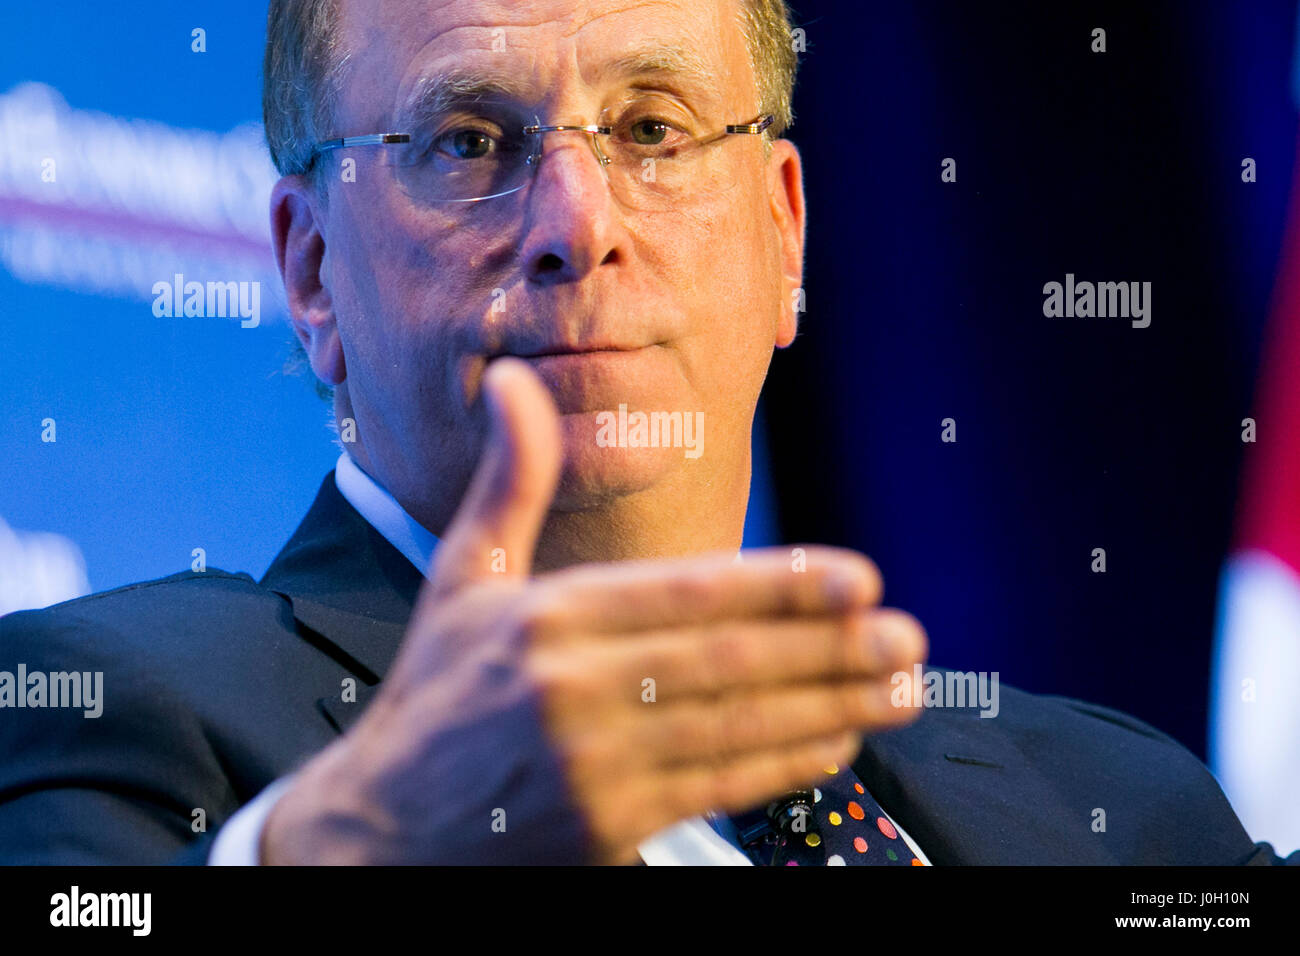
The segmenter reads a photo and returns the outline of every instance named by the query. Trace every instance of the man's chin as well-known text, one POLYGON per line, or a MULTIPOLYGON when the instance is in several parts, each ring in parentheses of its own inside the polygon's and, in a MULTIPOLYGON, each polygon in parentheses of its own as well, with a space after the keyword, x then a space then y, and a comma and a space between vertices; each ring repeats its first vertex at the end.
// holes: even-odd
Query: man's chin
POLYGON ((649 490, 681 467, 699 467, 699 463, 687 456, 691 449, 681 447, 642 447, 637 444, 639 436, 623 434, 621 442, 616 420, 602 433, 595 412, 562 415, 561 427, 564 452, 562 472, 552 509, 561 512, 587 511, 607 506, 621 499, 649 490))

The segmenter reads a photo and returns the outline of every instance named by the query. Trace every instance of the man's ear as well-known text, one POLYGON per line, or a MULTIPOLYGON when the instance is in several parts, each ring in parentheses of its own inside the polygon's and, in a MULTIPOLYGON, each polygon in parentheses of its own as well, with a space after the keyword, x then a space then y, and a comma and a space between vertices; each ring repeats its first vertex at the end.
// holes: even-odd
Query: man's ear
POLYGON ((331 297, 323 273, 326 249, 322 229, 320 200, 308 176, 293 175, 281 178, 273 188, 270 205, 271 229, 274 252, 286 294, 291 323, 309 358, 313 371, 320 380, 330 386, 337 386, 346 378, 346 368, 331 297))
POLYGON ((805 239, 806 216, 801 157, 795 145, 787 139, 774 141, 768 164, 768 184, 771 212, 779 235, 784 302, 777 328, 776 345, 783 348, 791 344, 797 331, 799 313, 803 311, 803 259, 805 239))

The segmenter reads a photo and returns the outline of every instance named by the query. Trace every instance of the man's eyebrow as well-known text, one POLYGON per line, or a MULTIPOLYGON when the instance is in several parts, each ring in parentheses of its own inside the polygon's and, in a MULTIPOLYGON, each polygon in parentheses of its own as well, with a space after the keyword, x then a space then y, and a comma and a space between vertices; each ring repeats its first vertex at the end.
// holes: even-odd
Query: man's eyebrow
POLYGON ((524 101, 527 91, 518 79, 502 74, 456 69, 422 76, 416 81, 401 107, 396 111, 396 125, 404 129, 410 126, 417 126, 455 106, 487 100, 524 101))

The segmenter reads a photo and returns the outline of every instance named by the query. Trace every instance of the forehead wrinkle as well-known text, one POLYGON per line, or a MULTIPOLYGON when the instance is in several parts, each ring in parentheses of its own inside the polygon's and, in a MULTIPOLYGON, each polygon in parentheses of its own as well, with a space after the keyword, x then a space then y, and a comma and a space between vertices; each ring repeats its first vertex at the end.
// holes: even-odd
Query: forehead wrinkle
POLYGON ((632 78, 660 74, 687 80, 704 87, 716 85, 719 81, 717 74, 697 52, 688 48, 667 44, 650 46, 622 54, 595 69, 598 76, 609 75, 632 78))
MULTIPOLYGON (((418 78, 397 113, 399 125, 416 123, 442 113, 454 105, 478 102, 487 99, 500 99, 522 103, 530 94, 530 88, 518 76, 492 69, 484 70, 455 67, 428 73, 418 78)), ((672 45, 655 45, 621 54, 595 68, 595 76, 633 79, 649 76, 666 76, 687 81, 707 91, 717 86, 718 78, 698 54, 683 47, 672 45)))
POLYGON ((710 101, 727 99, 736 92, 730 85, 736 76, 729 59, 736 40, 747 69, 750 59, 737 0, 725 0, 709 4, 707 11, 699 2, 684 4, 676 0, 653 0, 605 11, 589 17, 565 34, 578 40, 575 52, 585 45, 579 35, 607 16, 632 10, 659 7, 668 9, 643 36, 628 42, 601 61, 580 63, 581 74, 590 78, 592 85, 611 77, 622 79, 663 79, 678 87, 680 92, 699 93, 710 101), (703 11, 704 23, 698 18, 703 11))
POLYGON ((418 78, 397 113, 399 122, 416 122, 438 114, 457 104, 478 102, 487 99, 503 99, 521 102, 529 95, 529 87, 517 76, 498 71, 454 67, 426 74, 418 78))
MULTIPOLYGON (((435 69, 417 78, 394 112, 396 122, 409 123, 419 122, 450 107, 496 98, 524 104, 547 95, 527 79, 527 73, 508 72, 488 63, 480 67, 454 64, 444 69, 435 69)), ((697 88, 702 93, 722 94, 726 79, 719 71, 721 64, 712 63, 704 52, 669 38, 648 38, 641 47, 613 52, 603 62, 579 64, 578 45, 570 50, 580 74, 595 82, 609 79, 634 79, 658 76, 697 88)), ((675 23, 695 35, 699 24, 681 23, 682 5, 672 0, 652 0, 648 2, 624 4, 581 18, 574 16, 561 34, 565 39, 575 39, 588 28, 615 15, 658 6, 678 15, 659 18, 660 27, 675 23)), ((459 23, 439 32, 431 42, 445 42, 449 36, 465 31, 477 33, 502 27, 512 31, 540 25, 525 18, 512 22, 508 16, 499 21, 459 23)), ((717 24, 725 24, 728 18, 709 17, 717 24)), ((478 52, 479 44, 471 44, 466 51, 478 52)), ((451 0, 439 8, 456 6, 456 0, 451 0)), ((723 7, 732 5, 735 0, 724 0, 723 7)))

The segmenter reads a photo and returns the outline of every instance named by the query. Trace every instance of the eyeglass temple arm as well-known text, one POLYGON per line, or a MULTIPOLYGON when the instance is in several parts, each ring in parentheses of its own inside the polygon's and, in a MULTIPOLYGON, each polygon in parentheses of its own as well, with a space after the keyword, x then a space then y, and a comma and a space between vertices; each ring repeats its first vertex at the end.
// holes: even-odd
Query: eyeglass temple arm
POLYGON ((768 114, 748 124, 728 124, 726 127, 726 133, 731 134, 760 134, 766 130, 774 123, 775 118, 772 114, 768 114))
POLYGON ((410 143, 411 138, 409 134, 387 133, 381 133, 331 139, 316 144, 313 149, 313 154, 333 149, 365 145, 376 145, 410 143))

